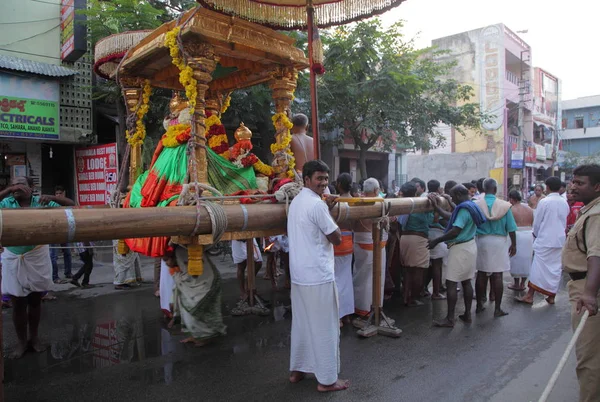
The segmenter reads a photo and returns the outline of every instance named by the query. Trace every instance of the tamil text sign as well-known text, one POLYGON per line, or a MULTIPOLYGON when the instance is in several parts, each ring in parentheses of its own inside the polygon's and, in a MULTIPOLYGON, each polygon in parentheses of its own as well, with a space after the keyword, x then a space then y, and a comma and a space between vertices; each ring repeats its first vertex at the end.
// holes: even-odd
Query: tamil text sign
POLYGON ((116 187, 118 174, 117 167, 117 156, 116 143, 88 147, 75 150, 75 161, 77 174, 76 179, 78 199, 79 205, 83 206, 107 204, 110 200, 110 196, 116 187))
POLYGON ((54 140, 59 140, 59 83, 55 81, 36 78, 27 78, 0 73, 0 136, 5 137, 36 138, 54 140))

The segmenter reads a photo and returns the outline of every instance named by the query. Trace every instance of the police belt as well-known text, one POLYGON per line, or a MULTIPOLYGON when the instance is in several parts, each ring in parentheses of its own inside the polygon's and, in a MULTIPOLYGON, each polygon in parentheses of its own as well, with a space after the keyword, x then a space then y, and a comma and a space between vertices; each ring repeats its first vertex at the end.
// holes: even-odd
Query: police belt
POLYGON ((569 275, 573 281, 581 280, 586 278, 587 274, 587 272, 577 272, 573 273, 569 273, 569 275))

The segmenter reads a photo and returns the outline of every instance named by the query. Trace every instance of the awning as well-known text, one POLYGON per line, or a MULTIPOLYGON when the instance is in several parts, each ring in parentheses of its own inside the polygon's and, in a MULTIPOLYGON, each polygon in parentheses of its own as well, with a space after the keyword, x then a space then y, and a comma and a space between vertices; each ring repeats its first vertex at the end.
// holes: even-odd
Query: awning
POLYGON ((525 163, 525 166, 528 167, 538 169, 542 168, 544 169, 548 169, 552 167, 552 164, 550 163, 545 163, 540 162, 536 163, 525 163))
POLYGON ((0 69, 6 69, 53 77, 65 77, 80 74, 75 70, 57 65, 40 62, 4 55, 0 55, 0 69))

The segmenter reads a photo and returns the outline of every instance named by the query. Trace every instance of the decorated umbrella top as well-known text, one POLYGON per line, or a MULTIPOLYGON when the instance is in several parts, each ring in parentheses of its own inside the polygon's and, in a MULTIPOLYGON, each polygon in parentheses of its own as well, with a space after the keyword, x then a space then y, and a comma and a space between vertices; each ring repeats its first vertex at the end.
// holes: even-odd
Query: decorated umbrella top
POLYGON ((307 18, 306 7, 312 3, 315 16, 315 25, 321 28, 344 24, 377 15, 401 4, 404 0, 197 0, 197 2, 208 8, 276 29, 288 30, 307 29, 307 18))

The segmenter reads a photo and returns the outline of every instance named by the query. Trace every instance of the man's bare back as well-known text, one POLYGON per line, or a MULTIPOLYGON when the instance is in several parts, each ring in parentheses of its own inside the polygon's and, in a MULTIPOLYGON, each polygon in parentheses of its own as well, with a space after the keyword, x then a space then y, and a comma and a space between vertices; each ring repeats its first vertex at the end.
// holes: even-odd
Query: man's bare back
POLYGON ((533 209, 526 205, 522 203, 518 203, 513 205, 511 209, 516 223, 518 227, 530 227, 533 225, 534 213, 533 209))
POLYGON ((295 169, 300 172, 302 172, 303 164, 309 161, 314 160, 313 138, 310 137, 304 133, 296 133, 292 134, 291 149, 294 155, 295 161, 295 169))

